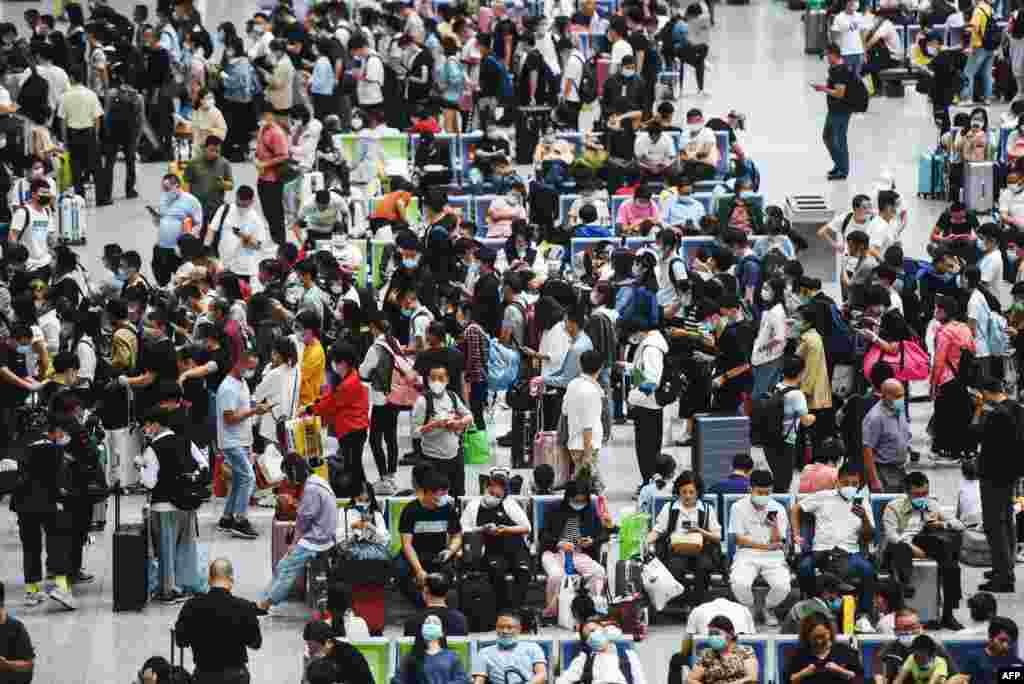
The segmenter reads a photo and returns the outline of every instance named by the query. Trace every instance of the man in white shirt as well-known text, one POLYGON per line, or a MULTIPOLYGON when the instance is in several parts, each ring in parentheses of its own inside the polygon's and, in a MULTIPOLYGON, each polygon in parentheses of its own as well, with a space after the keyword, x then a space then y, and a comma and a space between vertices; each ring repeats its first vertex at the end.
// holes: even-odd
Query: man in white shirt
POLYGON ((889 247, 899 242, 904 225, 898 208, 899 195, 894 191, 884 190, 878 194, 878 212, 868 225, 866 232, 869 238, 869 248, 872 256, 881 259, 889 247))
POLYGON ((739 602, 749 607, 755 604, 751 585, 759 575, 769 584, 769 591, 765 600, 765 614, 763 618, 766 626, 778 626, 778 619, 773 610, 790 594, 790 573, 785 554, 788 525, 787 515, 783 506, 771 497, 773 481, 772 472, 765 470, 755 470, 751 475, 751 494, 742 498, 734 504, 730 512, 729 534, 735 537, 736 551, 731 570, 730 581, 733 592, 739 602))
POLYGON ((206 245, 212 245, 215 240, 219 240, 217 247, 225 271, 233 273, 247 281, 257 274, 261 246, 266 242, 267 234, 266 221, 256 206, 254 189, 247 185, 239 186, 236 195, 236 202, 223 204, 211 219, 205 240, 206 245))
POLYGON ((602 421, 602 409, 605 402, 604 391, 597 380, 603 365, 602 354, 592 348, 580 354, 580 375, 569 382, 562 404, 562 412, 567 417, 568 439, 567 448, 577 471, 584 467, 589 468, 596 491, 601 491, 602 481, 599 473, 598 452, 604 441, 604 427, 602 421))
POLYGON ((999 237, 1000 229, 996 223, 985 223, 978 230, 978 245, 983 253, 977 264, 981 277, 981 284, 998 299, 1001 305, 1006 303, 1005 285, 1003 276, 1004 268, 1002 256, 999 247, 999 237))
POLYGON ((275 37, 272 32, 272 28, 266 14, 262 12, 258 12, 253 15, 252 22, 252 41, 248 50, 248 56, 250 60, 254 62, 269 55, 270 51, 270 45, 275 37))
POLYGON ((993 355, 992 344, 992 309, 982 289, 985 285, 981 281, 981 274, 980 265, 974 265, 965 269, 962 276, 970 293, 967 305, 967 322, 974 334, 976 359, 979 367, 979 377, 1003 377, 999 369, 995 368, 994 364, 1003 359, 993 355))
POLYGON ((673 170, 676 152, 675 142, 669 134, 663 133, 661 125, 657 119, 653 119, 647 126, 646 130, 637 134, 634 145, 634 153, 637 165, 641 171, 648 175, 655 176, 661 176, 673 170))
POLYGON ((611 60, 609 68, 609 77, 618 73, 621 68, 623 59, 627 56, 635 56, 632 47, 625 39, 628 31, 625 17, 617 16, 612 18, 607 33, 607 37, 611 46, 611 60))
POLYGON ((804 541, 801 535, 801 513, 814 515, 814 534, 812 550, 801 558, 798 572, 802 588, 807 595, 815 594, 815 572, 818 564, 835 548, 847 553, 845 572, 836 567, 827 568, 829 572, 840 572, 848 581, 859 580, 858 604, 858 631, 874 631, 868 617, 872 611, 877 573, 872 563, 861 552, 874 538, 874 524, 872 508, 867 499, 867 492, 862 489, 863 481, 861 472, 848 463, 839 468, 837 488, 817 492, 804 498, 792 508, 792 528, 794 532, 794 545, 798 548, 803 547, 804 541))
MULTIPOLYGON (((57 111, 61 97, 70 88, 70 80, 65 70, 53 64, 53 48, 47 43, 33 43, 32 49, 37 61, 36 72, 46 80, 49 85, 48 97, 51 110, 50 116, 46 121, 50 122, 57 111)), ((19 78, 19 87, 23 85, 33 71, 29 68, 24 71, 19 78)))
POLYGON ((356 97, 359 107, 367 111, 379 108, 383 102, 382 86, 384 81, 384 65, 381 56, 371 49, 366 37, 360 33, 353 37, 350 42, 351 53, 361 59, 362 67, 356 77, 356 97))
POLYGON ((860 71, 864 61, 864 49, 862 37, 862 33, 868 26, 864 17, 858 10, 858 0, 847 0, 844 11, 837 14, 833 21, 831 28, 836 41, 840 47, 843 61, 849 68, 856 78, 860 78, 860 71))
POLYGON ((857 194, 852 201, 852 211, 844 213, 837 214, 828 223, 823 225, 817 232, 818 236, 830 242, 834 250, 840 254, 844 254, 846 245, 845 238, 847 233, 857 230, 867 233, 873 217, 871 198, 863 194, 857 194))
POLYGON ((31 185, 32 197, 30 202, 13 211, 8 238, 9 243, 23 244, 29 252, 26 267, 30 279, 38 278, 48 283, 51 273, 52 254, 49 249, 56 244, 57 229, 50 206, 53 199, 49 183, 44 179, 35 179, 31 185))
POLYGON ((569 37, 573 46, 571 51, 565 62, 560 88, 562 100, 567 116, 567 122, 573 130, 579 130, 579 114, 582 107, 579 92, 579 86, 583 76, 586 59, 580 48, 579 39, 579 34, 570 32, 569 37))
POLYGON ((999 197, 999 212, 1003 221, 1019 229, 1024 227, 1024 186, 1022 174, 1015 169, 1012 165, 1008 174, 1006 187, 999 197))

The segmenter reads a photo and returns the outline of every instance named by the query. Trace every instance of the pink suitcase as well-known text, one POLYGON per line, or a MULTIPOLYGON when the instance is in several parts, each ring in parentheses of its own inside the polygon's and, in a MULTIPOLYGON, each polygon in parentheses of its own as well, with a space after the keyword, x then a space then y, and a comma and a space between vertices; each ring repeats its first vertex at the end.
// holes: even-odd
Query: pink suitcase
MULTIPOLYGON (((538 429, 533 442, 532 453, 534 467, 543 463, 549 464, 554 470, 555 476, 554 482, 556 486, 561 485, 568 481, 571 477, 570 468, 570 457, 568 451, 562 448, 558 442, 558 430, 546 431, 538 429)), ((542 428, 544 424, 543 410, 543 401, 540 400, 538 413, 538 428, 542 428)))
POLYGON ((479 28, 481 33, 491 33, 491 26, 493 19, 493 9, 490 7, 480 7, 479 11, 478 20, 479 28))
MULTIPOLYGON (((278 561, 283 557, 294 540, 295 521, 273 521, 271 548, 271 565, 272 573, 275 571, 278 561)), ((300 597, 304 594, 305 584, 305 568, 297 578, 291 595, 300 597)))
POLYGON ((607 58, 599 58, 597 61, 597 67, 596 71, 597 75, 597 85, 598 97, 603 96, 604 85, 609 75, 611 61, 607 58))

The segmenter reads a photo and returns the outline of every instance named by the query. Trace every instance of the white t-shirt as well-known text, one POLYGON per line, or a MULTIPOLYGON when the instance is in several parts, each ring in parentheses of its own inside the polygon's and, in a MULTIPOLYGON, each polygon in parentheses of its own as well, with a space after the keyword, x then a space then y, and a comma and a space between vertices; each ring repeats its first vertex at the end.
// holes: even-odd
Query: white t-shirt
POLYGON ((975 321, 976 331, 975 335, 976 353, 977 358, 987 357, 991 355, 990 351, 988 331, 990 314, 991 310, 983 293, 976 289, 970 295, 967 307, 967 319, 975 321))
MULTIPOLYGON (((755 509, 748 494, 733 505, 729 517, 730 525, 729 534, 750 537, 754 543, 767 544, 771 542, 773 525, 768 524, 767 516, 774 511, 776 523, 784 540, 788 532, 788 519, 786 511, 778 501, 772 498, 762 510, 755 509)), ((785 563, 785 551, 781 549, 769 551, 752 549, 748 547, 737 547, 736 558, 744 557, 755 558, 762 562, 771 561, 785 563)))
POLYGON ((583 434, 587 428, 592 430, 592 446, 595 451, 601 447, 604 439, 602 419, 602 407, 605 401, 604 391, 591 377, 582 375, 569 381, 563 403, 563 413, 567 416, 568 438, 568 450, 580 450, 584 449, 583 434))
POLYGON ((758 330, 751 357, 751 364, 755 366, 762 365, 780 358, 783 354, 785 345, 777 345, 770 350, 767 345, 773 340, 786 340, 785 308, 780 304, 776 304, 763 314, 758 330))
POLYGON ((881 39, 887 47, 894 58, 901 51, 901 43, 899 33, 894 25, 890 20, 886 19, 883 23, 878 32, 881 39))
POLYGON ((50 264, 52 260, 48 245, 49 236, 58 233, 53 213, 47 207, 38 212, 32 205, 25 205, 23 209, 14 210, 11 222, 12 235, 16 235, 15 241, 25 245, 29 255, 26 264, 27 270, 31 271, 50 264), (21 234, 27 225, 28 234, 21 234))
POLYGON ((712 601, 699 605, 692 610, 687 621, 685 632, 690 635, 703 635, 708 633, 708 625, 717 615, 723 615, 731 621, 737 634, 756 634, 758 630, 750 610, 747 606, 724 598, 719 598, 712 601))
POLYGON ((622 60, 627 56, 633 56, 634 54, 632 47, 626 40, 621 39, 612 45, 611 52, 611 61, 609 71, 609 75, 613 75, 619 72, 621 68, 622 60))
POLYGON ((675 499, 668 505, 663 506, 656 519, 653 529, 659 536, 685 530, 684 523, 690 523, 695 530, 699 525, 701 509, 706 512, 707 520, 705 529, 714 534, 721 536, 721 528, 716 511, 704 502, 700 501, 691 509, 685 509, 679 499, 675 499), (669 531, 668 527, 672 509, 679 511, 675 529, 669 531))
POLYGON ((541 334, 538 352, 548 358, 542 361, 541 374, 551 374, 560 369, 572 342, 565 328, 564 322, 559 322, 541 334))
POLYGON ((999 209, 1000 213, 1007 213, 1009 217, 1019 219, 1024 216, 1024 190, 1015 194, 1007 188, 1000 193, 999 204, 999 209))
POLYGON ((570 82, 569 90, 565 98, 568 101, 576 103, 580 102, 579 89, 579 85, 583 75, 584 59, 579 50, 573 50, 566 62, 562 77, 562 81, 560 85, 560 94, 566 93, 566 82, 570 82))
MULTIPOLYGON (((810 495, 800 501, 799 505, 804 512, 815 515, 815 525, 813 545, 813 551, 825 551, 838 547, 850 553, 859 552, 861 532, 864 522, 852 512, 853 504, 839 495, 835 489, 820 491, 810 495)), ((868 520, 873 524, 873 514, 870 506, 865 503, 864 507, 868 520)))
POLYGON ((876 215, 868 225, 866 231, 869 237, 871 248, 877 249, 880 255, 884 256, 886 250, 896 242, 898 237, 898 218, 892 222, 888 222, 879 215, 876 215))
POLYGON ((968 526, 980 526, 982 522, 982 506, 980 490, 980 480, 962 480, 959 488, 956 518, 968 526))
POLYGON ((843 12, 835 16, 830 30, 838 34, 838 41, 843 55, 860 55, 864 52, 861 32, 867 28, 864 16, 858 12, 851 14, 843 12))
POLYGON ((222 207, 211 220, 211 230, 220 230, 218 249, 225 270, 239 275, 248 276, 256 276, 261 252, 261 247, 245 247, 235 232, 236 227, 245 237, 256 239, 261 244, 267 240, 267 230, 264 218, 254 205, 247 209, 241 209, 233 202, 222 207), (221 216, 223 216, 223 226, 221 227, 221 216))
POLYGON ((981 282, 987 286, 989 291, 1002 303, 1006 302, 1003 295, 1004 285, 1003 273, 1004 269, 1002 256, 1000 251, 998 249, 986 254, 978 261, 977 265, 980 272, 981 282))
POLYGON ((380 104, 383 100, 382 86, 385 74, 382 58, 375 52, 371 52, 363 62, 363 79, 358 80, 356 84, 357 103, 362 106, 380 104))

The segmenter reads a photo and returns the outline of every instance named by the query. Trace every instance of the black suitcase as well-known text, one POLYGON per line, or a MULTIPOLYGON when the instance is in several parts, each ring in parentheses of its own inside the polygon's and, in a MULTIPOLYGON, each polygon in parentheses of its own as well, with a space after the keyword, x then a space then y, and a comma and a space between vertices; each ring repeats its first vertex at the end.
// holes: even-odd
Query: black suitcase
POLYGON ((546 128, 551 114, 551 107, 538 106, 534 107, 520 106, 519 115, 516 121, 516 164, 533 164, 536 147, 543 132, 546 128))
POLYGON ((147 603, 149 594, 147 565, 148 559, 147 533, 145 524, 121 524, 120 505, 121 492, 119 482, 115 488, 115 527, 113 543, 113 611, 118 612, 128 610, 141 611, 147 603))
POLYGON ((537 431, 537 414, 536 410, 522 411, 513 410, 513 424, 511 455, 511 462, 514 469, 534 468, 533 457, 533 437, 537 431), (521 428, 518 432, 514 430, 517 426, 521 428))
POLYGON ((641 563, 635 560, 627 559, 622 559, 617 561, 615 569, 615 582, 612 594, 613 598, 624 595, 643 592, 642 569, 643 567, 641 563))
POLYGON ((490 584, 488 576, 482 573, 471 573, 464 576, 458 584, 458 594, 459 610, 467 616, 469 632, 491 632, 495 629, 497 613, 496 597, 493 589, 490 584))

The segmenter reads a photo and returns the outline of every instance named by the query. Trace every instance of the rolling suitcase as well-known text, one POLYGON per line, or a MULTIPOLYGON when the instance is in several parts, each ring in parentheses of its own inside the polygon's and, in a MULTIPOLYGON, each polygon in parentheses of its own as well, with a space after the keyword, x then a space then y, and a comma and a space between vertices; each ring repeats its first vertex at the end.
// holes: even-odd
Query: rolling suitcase
POLYGON ((918 197, 928 199, 942 199, 945 195, 945 190, 946 157, 945 153, 940 151, 930 151, 922 154, 918 161, 918 197))
POLYGON ((975 212, 987 212, 992 210, 995 205, 995 189, 996 181, 995 162, 987 161, 983 162, 964 162, 962 195, 961 199, 968 209, 975 212))
POLYGON ((382 634, 385 624, 385 599, 387 591, 386 585, 381 583, 354 583, 351 588, 352 596, 352 611, 365 621, 372 636, 378 636, 382 634))
POLYGON ((533 461, 532 442, 531 437, 537 431, 537 412, 532 410, 528 411, 513 410, 513 429, 519 426, 519 434, 513 435, 511 451, 511 462, 513 468, 531 468, 535 465, 533 461))
POLYGON ((747 416, 737 416, 698 414, 694 416, 694 438, 691 461, 691 469, 701 476, 705 482, 718 482, 728 478, 732 471, 732 459, 738 453, 749 453, 751 445, 750 420, 747 416))
POLYGON ((60 239, 72 245, 84 245, 86 241, 87 225, 86 200, 83 196, 75 194, 72 189, 61 195, 58 201, 58 233, 60 239))
POLYGON ((827 14, 825 10, 816 9, 807 11, 804 15, 805 49, 806 54, 822 55, 824 52, 827 40, 827 14))
MULTIPOLYGON (((294 540, 295 526, 294 521, 280 521, 275 519, 273 523, 271 553, 271 569, 273 574, 279 560, 283 557, 294 540)), ((305 587, 305 568, 299 574, 292 589, 291 595, 303 595, 305 587)))
POLYGON ((128 610, 141 611, 146 604, 149 596, 148 581, 148 537, 145 523, 122 524, 120 516, 120 503, 121 491, 119 487, 115 487, 115 527, 113 543, 113 611, 118 612, 128 610))
MULTIPOLYGON (((93 504, 92 515, 90 529, 97 531, 105 530, 107 519, 108 498, 104 498, 93 504)), ((104 486, 107 486, 109 482, 109 461, 106 443, 105 442, 98 445, 99 455, 99 465, 101 472, 101 479, 104 486)))
POLYGON ((643 592, 643 588, 642 573, 643 565, 638 561, 630 559, 619 559, 615 566, 614 585, 611 590, 612 598, 624 595, 643 592))
MULTIPOLYGON (((558 430, 547 431, 538 429, 534 437, 532 450, 534 467, 543 463, 549 464, 554 470, 555 476, 554 482, 556 487, 562 485, 570 479, 570 459, 567 451, 558 444, 558 430)), ((543 397, 538 403, 540 408, 537 412, 540 416, 537 427, 543 427, 543 397)))

